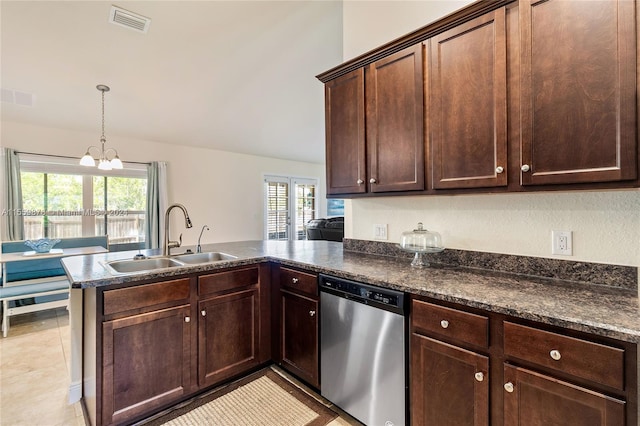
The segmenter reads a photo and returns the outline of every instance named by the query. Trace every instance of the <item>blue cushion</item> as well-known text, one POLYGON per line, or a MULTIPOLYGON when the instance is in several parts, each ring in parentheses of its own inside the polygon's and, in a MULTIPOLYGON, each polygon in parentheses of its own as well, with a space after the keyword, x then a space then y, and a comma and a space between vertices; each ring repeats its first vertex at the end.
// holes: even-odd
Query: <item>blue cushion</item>
POLYGON ((41 283, 21 285, 2 287, 0 287, 0 298, 10 297, 23 295, 27 296, 39 293, 50 291, 68 289, 69 285, 68 281, 62 280, 61 281, 57 281, 41 283))
MULTIPOLYGON (((27 260, 17 262, 11 262, 6 264, 7 278, 7 282, 56 276, 64 276, 65 272, 60 262, 60 258, 43 258, 39 259, 27 260)), ((96 236, 91 237, 64 238, 53 248, 61 248, 59 249, 95 246, 100 246, 108 248, 108 236, 96 236)), ((29 251, 32 250, 22 241, 8 241, 2 243, 2 253, 13 253, 29 251)))

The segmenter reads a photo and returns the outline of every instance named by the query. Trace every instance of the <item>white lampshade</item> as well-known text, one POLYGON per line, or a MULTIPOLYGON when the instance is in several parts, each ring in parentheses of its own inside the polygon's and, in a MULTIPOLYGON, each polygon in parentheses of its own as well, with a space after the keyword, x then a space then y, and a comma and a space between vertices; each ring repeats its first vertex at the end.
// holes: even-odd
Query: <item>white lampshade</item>
POLYGON ((123 165, 121 161, 117 155, 111 160, 111 165, 113 169, 123 169, 123 165))
POLYGON ((93 167, 96 165, 95 162, 94 158, 87 152, 81 159, 79 163, 80 165, 84 166, 88 166, 93 167))
POLYGON ((113 167, 112 166, 110 161, 105 159, 101 159, 98 166, 98 169, 103 170, 112 170, 113 167))

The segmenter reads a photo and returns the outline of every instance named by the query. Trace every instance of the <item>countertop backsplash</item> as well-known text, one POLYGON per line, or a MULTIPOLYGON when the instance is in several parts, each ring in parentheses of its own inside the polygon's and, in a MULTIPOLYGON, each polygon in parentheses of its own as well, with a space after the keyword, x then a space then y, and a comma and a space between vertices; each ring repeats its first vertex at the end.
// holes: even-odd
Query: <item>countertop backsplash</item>
MULTIPOLYGON (((430 263, 458 266, 525 275, 569 281, 586 284, 613 287, 627 290, 638 291, 639 268, 631 266, 614 265, 555 259, 451 249, 445 249, 444 252, 424 255, 430 263)), ((413 254, 401 250, 397 244, 387 242, 352 239, 345 238, 343 242, 345 251, 412 259, 413 254)))

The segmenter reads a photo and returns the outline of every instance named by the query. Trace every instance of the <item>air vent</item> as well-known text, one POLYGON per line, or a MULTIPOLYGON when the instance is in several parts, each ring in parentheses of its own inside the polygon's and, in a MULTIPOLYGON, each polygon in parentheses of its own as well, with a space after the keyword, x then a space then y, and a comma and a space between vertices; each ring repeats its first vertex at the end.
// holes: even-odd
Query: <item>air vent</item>
POLYGON ((35 96, 32 94, 11 89, 7 89, 1 88, 1 102, 6 103, 13 104, 30 107, 33 107, 35 100, 35 96))
POLYGON ((134 13, 112 5, 109 17, 109 22, 113 24, 128 28, 138 32, 147 33, 152 19, 134 13))

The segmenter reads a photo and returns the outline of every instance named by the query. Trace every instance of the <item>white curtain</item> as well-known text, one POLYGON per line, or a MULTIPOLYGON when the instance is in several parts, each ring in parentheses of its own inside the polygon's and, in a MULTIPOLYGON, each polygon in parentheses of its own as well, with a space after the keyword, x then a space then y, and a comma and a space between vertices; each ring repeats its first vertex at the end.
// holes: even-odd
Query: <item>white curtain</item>
POLYGON ((22 216, 17 213, 22 209, 22 197, 20 171, 20 161, 17 151, 9 148, 3 148, 2 154, 3 158, 3 164, 4 196, 3 203, 6 210, 3 215, 3 238, 7 240, 20 240, 24 239, 24 224, 22 216))
POLYGON ((147 213, 146 236, 147 247, 152 249, 160 247, 160 243, 164 237, 164 213, 168 207, 167 192, 167 166, 166 162, 152 162, 148 168, 147 201, 147 213))

